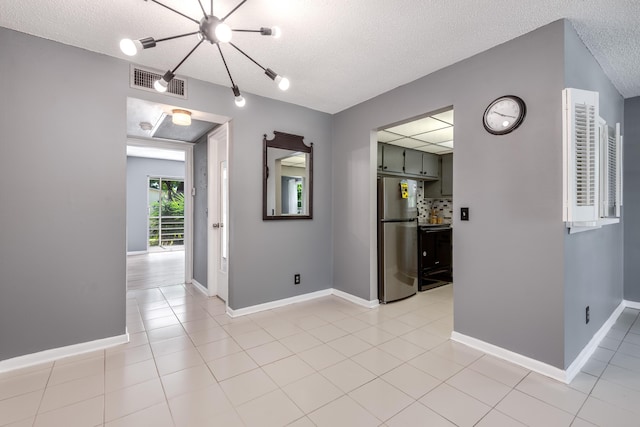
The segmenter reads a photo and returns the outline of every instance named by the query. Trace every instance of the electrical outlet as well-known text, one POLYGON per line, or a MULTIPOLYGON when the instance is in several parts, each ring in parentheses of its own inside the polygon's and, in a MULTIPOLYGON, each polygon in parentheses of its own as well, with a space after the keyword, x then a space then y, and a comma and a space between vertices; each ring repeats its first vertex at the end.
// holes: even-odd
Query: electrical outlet
POLYGON ((294 284, 297 285, 301 283, 301 278, 300 274, 295 274, 294 277, 294 284))
POLYGON ((585 320, 586 324, 588 324, 590 320, 590 307, 588 306, 586 306, 585 313, 585 320))

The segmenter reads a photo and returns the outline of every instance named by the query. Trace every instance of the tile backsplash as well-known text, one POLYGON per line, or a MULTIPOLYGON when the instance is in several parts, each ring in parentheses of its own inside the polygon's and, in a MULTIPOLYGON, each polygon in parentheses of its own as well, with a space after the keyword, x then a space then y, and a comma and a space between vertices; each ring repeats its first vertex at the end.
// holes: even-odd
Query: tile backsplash
POLYGON ((430 209, 436 209, 439 215, 441 215, 443 219, 443 223, 452 223, 453 213, 453 204, 451 198, 429 198, 425 199, 424 195, 422 182, 419 182, 417 192, 417 205, 419 213, 419 222, 428 222, 430 209))

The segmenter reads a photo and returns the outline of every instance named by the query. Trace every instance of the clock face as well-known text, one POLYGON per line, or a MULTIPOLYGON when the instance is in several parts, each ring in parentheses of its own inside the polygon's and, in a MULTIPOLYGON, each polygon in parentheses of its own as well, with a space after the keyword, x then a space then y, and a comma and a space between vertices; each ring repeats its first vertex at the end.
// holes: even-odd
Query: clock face
POLYGON ((526 113, 526 108, 524 102, 521 98, 514 96, 503 96, 493 101, 487 108, 484 113, 483 122, 485 129, 492 134, 499 135, 507 134, 517 128, 522 122, 526 113))

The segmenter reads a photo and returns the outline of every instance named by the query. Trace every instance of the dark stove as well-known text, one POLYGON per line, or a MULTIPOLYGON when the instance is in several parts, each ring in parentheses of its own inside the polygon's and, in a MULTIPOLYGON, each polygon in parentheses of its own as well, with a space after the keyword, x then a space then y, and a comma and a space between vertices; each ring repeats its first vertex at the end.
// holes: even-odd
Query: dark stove
POLYGON ((449 224, 442 224, 438 225, 421 225, 418 229, 418 251, 419 290, 422 291, 444 285, 452 281, 452 230, 449 224))

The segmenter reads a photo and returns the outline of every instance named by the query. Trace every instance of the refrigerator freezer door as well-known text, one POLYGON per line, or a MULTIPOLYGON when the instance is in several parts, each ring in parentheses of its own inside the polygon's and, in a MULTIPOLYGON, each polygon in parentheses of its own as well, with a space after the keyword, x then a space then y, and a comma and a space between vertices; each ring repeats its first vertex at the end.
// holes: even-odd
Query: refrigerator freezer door
POLYGON ((381 272, 382 278, 379 291, 379 299, 385 303, 408 297, 417 293, 417 228, 415 220, 406 222, 386 222, 381 224, 382 239, 382 267, 381 272))
POLYGON ((382 205, 382 209, 380 213, 382 219, 406 219, 417 218, 417 181, 413 180, 390 177, 385 177, 381 179, 380 185, 382 186, 380 196, 382 205), (408 198, 402 198, 401 182, 407 183, 408 198))

